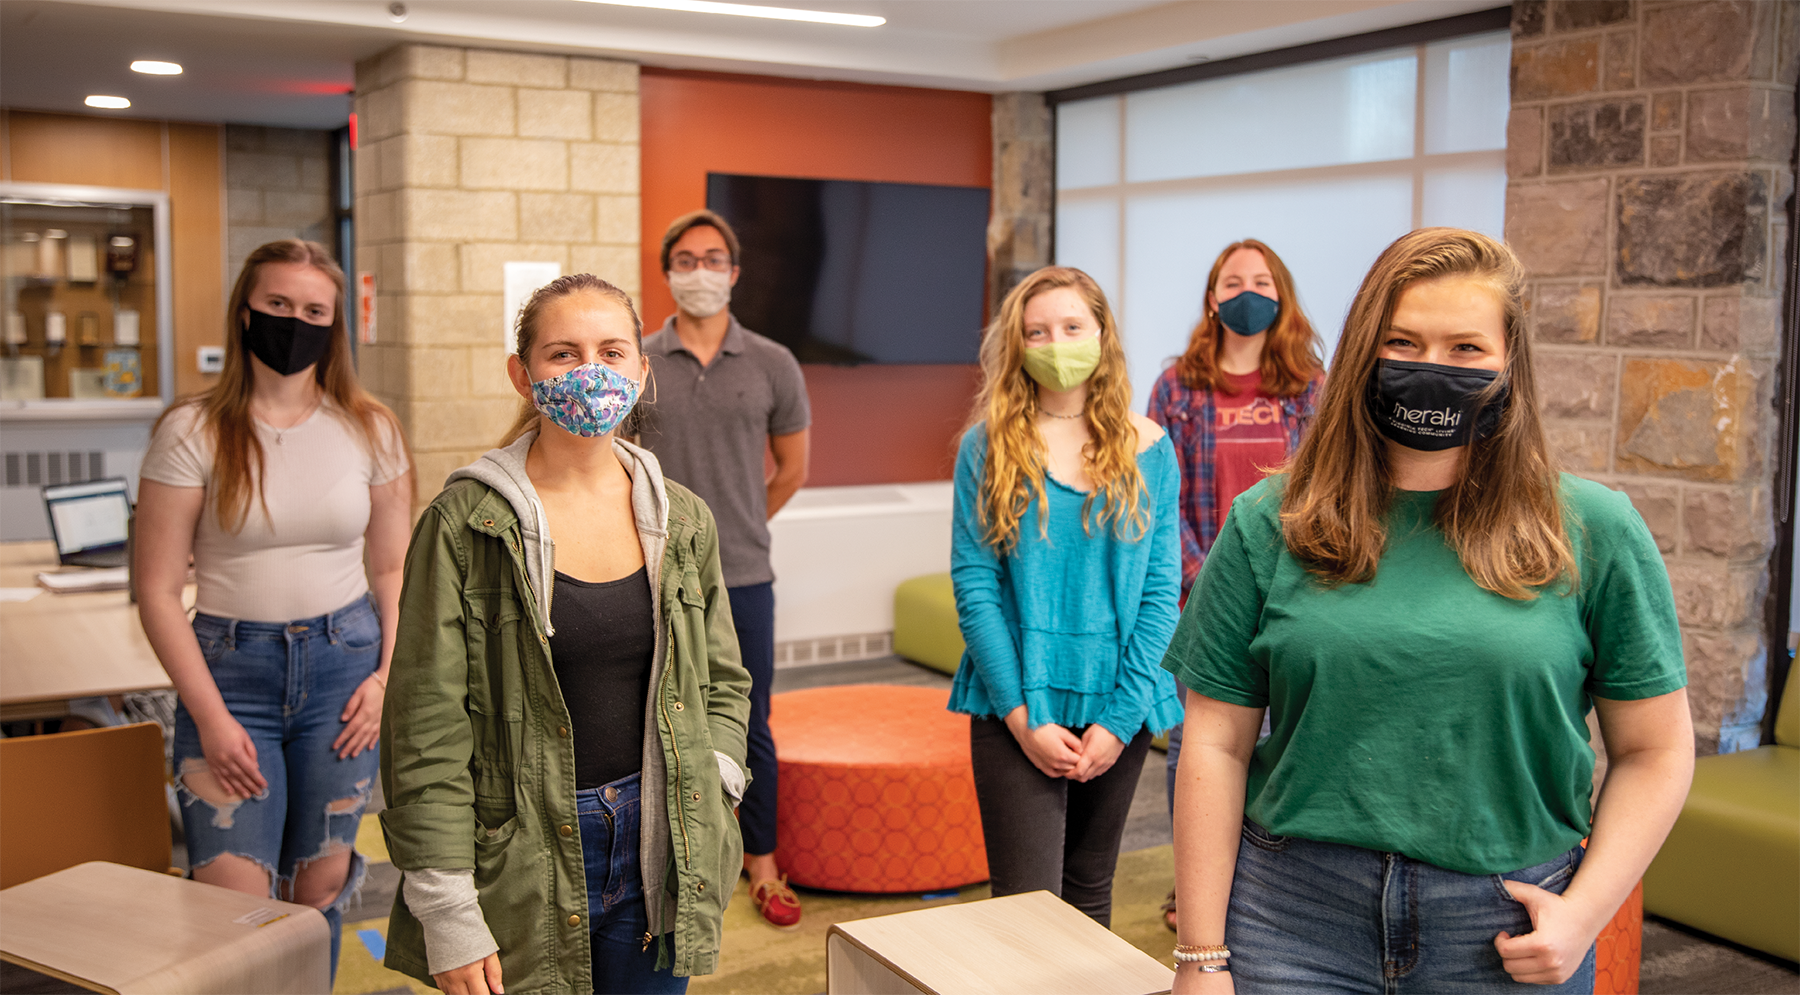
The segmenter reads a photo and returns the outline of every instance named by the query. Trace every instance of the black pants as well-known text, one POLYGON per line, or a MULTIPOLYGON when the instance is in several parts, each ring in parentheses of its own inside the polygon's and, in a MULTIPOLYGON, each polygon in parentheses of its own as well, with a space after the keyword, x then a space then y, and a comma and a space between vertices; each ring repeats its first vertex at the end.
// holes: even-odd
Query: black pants
POLYGON ((976 717, 971 719, 971 746, 974 777, 981 814, 993 897, 1047 889, 1104 926, 1110 926, 1112 885, 1123 831, 1151 737, 1141 729, 1106 773, 1086 783, 1046 776, 1034 766, 1002 720, 976 717))
POLYGON ((771 689, 774 667, 774 600, 771 582, 727 589, 742 660, 752 679, 747 742, 747 761, 752 780, 738 809, 745 854, 758 855, 773 853, 777 845, 777 797, 778 771, 774 740, 769 726, 771 689))

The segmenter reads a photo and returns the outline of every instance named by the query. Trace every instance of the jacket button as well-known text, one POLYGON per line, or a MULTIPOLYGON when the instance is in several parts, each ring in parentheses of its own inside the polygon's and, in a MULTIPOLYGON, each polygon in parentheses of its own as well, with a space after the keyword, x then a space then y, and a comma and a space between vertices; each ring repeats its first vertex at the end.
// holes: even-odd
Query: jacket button
POLYGON ((483 527, 493 528, 495 524, 494 520, 490 519, 483 520, 483 527))
POLYGON ((580 926, 580 915, 571 915, 568 920, 568 924, 572 927, 580 926))
POLYGON ((701 794, 697 792, 692 794, 692 799, 697 802, 701 800, 701 794))
POLYGON ((558 733, 559 737, 566 738, 569 736, 569 729, 565 726, 558 726, 558 733))
POLYGON ((684 704, 678 700, 674 705, 674 710, 678 712, 684 710, 684 704))
POLYGON ((704 891, 705 887, 705 883, 700 881, 697 885, 697 891, 704 891))
POLYGON ((573 834, 572 826, 564 825, 559 828, 559 834, 564 837, 571 837, 573 834))

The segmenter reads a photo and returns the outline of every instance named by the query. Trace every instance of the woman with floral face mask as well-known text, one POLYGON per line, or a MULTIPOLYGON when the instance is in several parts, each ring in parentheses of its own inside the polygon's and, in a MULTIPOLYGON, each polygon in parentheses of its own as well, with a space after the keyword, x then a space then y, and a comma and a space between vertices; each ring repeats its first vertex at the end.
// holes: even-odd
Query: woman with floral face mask
MULTIPOLYGON (((1181 508, 1182 594, 1185 601, 1234 498, 1289 458, 1312 419, 1323 373, 1319 339, 1301 309, 1291 274, 1273 250, 1259 241, 1248 239, 1230 244, 1218 255, 1208 277, 1203 316, 1192 332, 1186 352, 1157 378, 1151 392, 1146 415, 1169 431, 1183 474, 1181 508)), ((1173 816, 1174 780, 1182 744, 1180 725, 1170 731, 1166 764, 1169 806, 1173 816)), ((1163 908, 1165 926, 1176 929, 1176 896, 1172 889, 1163 908)))
POLYGON ((970 715, 972 759, 994 896, 1048 889, 1104 925, 1110 924, 1112 880, 1125 821, 1152 733, 1172 727, 1180 715, 1173 682, 1157 666, 1176 622, 1180 562, 1177 511, 1179 473, 1164 431, 1128 408, 1131 393, 1116 325, 1101 289, 1080 270, 1051 266, 1031 274, 1008 294, 981 347, 983 385, 956 461, 952 569, 959 624, 968 646, 953 685, 949 708, 970 715))
POLYGON ((722 915, 741 863, 741 840, 732 810, 743 791, 748 674, 739 664, 711 513, 690 491, 663 478, 654 455, 619 439, 648 376, 637 315, 622 290, 586 274, 562 277, 536 292, 521 311, 507 373, 526 404, 503 446, 457 472, 418 522, 408 555, 390 702, 384 721, 383 824, 395 866, 405 874, 390 922, 386 964, 452 993, 522 991, 682 992, 689 976, 711 973, 718 957, 722 915))

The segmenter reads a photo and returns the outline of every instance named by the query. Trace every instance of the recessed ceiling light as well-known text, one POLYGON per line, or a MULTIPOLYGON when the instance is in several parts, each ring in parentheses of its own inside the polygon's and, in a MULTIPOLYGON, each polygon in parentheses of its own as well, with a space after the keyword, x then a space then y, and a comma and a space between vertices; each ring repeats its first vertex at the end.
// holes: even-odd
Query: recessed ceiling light
POLYGON ((149 60, 139 60, 131 63, 130 68, 136 72, 151 75, 167 76, 180 75, 183 71, 183 67, 177 63, 149 60))
POLYGON ((627 6, 653 8, 692 12, 721 14, 866 27, 876 27, 885 23, 885 18, 879 16, 851 14, 700 0, 584 0, 590 2, 627 6))
POLYGON ((105 109, 125 109, 131 106, 130 101, 124 97, 103 95, 91 95, 85 98, 85 104, 90 107, 105 109))

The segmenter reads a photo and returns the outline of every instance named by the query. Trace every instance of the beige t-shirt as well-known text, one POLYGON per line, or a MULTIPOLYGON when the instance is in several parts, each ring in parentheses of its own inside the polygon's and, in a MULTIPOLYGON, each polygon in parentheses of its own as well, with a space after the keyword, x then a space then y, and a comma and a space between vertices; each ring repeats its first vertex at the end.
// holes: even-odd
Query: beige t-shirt
MULTIPOLYGON (((264 486, 268 515, 253 493, 242 529, 235 533, 222 528, 210 493, 196 528, 193 547, 200 613, 239 620, 284 622, 314 617, 338 610, 369 591, 363 560, 364 536, 371 515, 371 487, 391 482, 407 471, 409 461, 398 428, 387 427, 372 453, 352 417, 327 398, 304 422, 279 432, 259 421, 254 422, 264 453, 264 486)), ((197 404, 185 404, 170 413, 154 435, 140 471, 141 478, 177 487, 210 487, 214 445, 197 404)))

